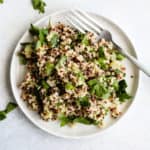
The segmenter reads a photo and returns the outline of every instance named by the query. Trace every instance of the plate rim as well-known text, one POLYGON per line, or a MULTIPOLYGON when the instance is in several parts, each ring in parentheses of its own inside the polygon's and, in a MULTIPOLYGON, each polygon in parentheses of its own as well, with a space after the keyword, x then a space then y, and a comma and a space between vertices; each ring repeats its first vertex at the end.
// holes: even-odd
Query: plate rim
MULTIPOLYGON (((82 139, 94 137, 104 133, 106 131, 118 123, 127 113, 133 104, 137 95, 139 87, 140 76, 140 72, 141 71, 137 70, 137 79, 136 83, 137 85, 135 91, 134 98, 133 96, 132 101, 124 112, 122 116, 117 119, 117 121, 106 128, 98 132, 89 134, 90 135, 77 136, 65 135, 54 132, 56 131, 48 130, 38 125, 36 121, 34 121, 30 115, 24 111, 23 107, 19 102, 15 94, 13 86, 14 86, 12 80, 13 80, 12 77, 13 77, 12 72, 13 58, 14 60, 16 50, 17 50, 20 45, 20 43, 22 40, 24 36, 28 31, 29 30, 25 30, 25 31, 21 37, 18 41, 14 49, 11 57, 10 68, 9 74, 10 86, 13 96, 19 107, 22 112, 23 112, 24 116, 30 120, 30 122, 38 128, 47 133, 54 136, 68 139, 82 139)), ((137 57, 138 59, 137 54, 135 48, 131 41, 129 37, 123 29, 113 21, 110 19, 97 13, 89 12, 88 10, 88 13, 92 14, 101 18, 109 22, 119 29, 126 37, 128 41, 131 45, 133 47, 133 51, 136 59, 137 57)), ((64 13, 70 10, 71 9, 62 9, 54 12, 50 13, 35 21, 32 23, 35 25, 42 21, 52 17, 58 14, 64 13)))

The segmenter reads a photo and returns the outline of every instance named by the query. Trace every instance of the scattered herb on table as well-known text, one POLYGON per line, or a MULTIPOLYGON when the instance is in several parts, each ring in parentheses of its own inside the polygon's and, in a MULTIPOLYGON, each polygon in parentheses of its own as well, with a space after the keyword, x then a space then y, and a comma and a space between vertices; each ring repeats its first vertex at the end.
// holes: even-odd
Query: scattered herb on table
POLYGON ((0 1, 0 3, 3 3, 5 1, 1 0, 0 1))
POLYGON ((14 110, 17 106, 17 104, 10 102, 9 102, 6 107, 5 110, 1 110, 0 113, 0 120, 4 120, 6 118, 8 113, 14 110))
POLYGON ((43 0, 32 0, 32 4, 34 9, 39 11, 39 13, 44 13, 45 12, 45 8, 46 4, 43 0))

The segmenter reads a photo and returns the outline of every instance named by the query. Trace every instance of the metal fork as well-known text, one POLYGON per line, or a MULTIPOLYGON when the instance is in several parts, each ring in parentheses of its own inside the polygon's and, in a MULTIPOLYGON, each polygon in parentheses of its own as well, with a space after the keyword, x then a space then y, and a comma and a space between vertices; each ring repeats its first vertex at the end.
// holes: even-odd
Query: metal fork
POLYGON ((104 29, 100 26, 98 21, 93 18, 87 13, 84 11, 78 9, 76 10, 71 10, 71 14, 70 12, 69 15, 65 16, 65 19, 73 26, 81 32, 84 33, 87 31, 89 31, 93 33, 97 36, 97 40, 104 39, 108 41, 110 41, 114 44, 115 48, 119 51, 127 58, 137 67, 147 75, 150 77, 150 70, 149 70, 140 62, 134 57, 129 54, 124 50, 117 44, 113 41, 111 33, 107 30, 104 29))

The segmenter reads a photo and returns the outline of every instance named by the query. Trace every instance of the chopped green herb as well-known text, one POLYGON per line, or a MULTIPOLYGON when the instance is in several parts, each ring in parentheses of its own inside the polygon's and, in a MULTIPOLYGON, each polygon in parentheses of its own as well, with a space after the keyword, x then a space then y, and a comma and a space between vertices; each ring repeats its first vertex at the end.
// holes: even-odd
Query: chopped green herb
POLYGON ((82 42, 82 41, 84 37, 86 35, 80 32, 77 34, 77 40, 78 42, 82 42))
POLYGON ((60 67, 64 64, 67 59, 67 57, 65 56, 61 56, 57 63, 55 67, 56 67, 56 69, 60 67))
POLYGON ((70 116, 61 115, 59 118, 59 119, 61 122, 60 126, 64 126, 70 123, 72 124, 75 123, 80 123, 88 125, 94 124, 95 126, 97 124, 96 120, 86 117, 87 118, 84 117, 70 116))
POLYGON ((6 115, 17 107, 17 104, 10 102, 9 102, 6 107, 5 110, 0 111, 0 120, 3 120, 8 116, 6 115))
POLYGON ((42 87, 46 89, 46 90, 49 89, 50 86, 49 85, 45 80, 42 80, 42 87))
POLYGON ((46 73, 47 75, 51 75, 53 71, 55 68, 54 64, 53 64, 49 62, 47 62, 45 68, 46 73))
POLYGON ((97 60, 99 66, 101 67, 99 68, 105 69, 103 70, 108 69, 108 66, 105 59, 104 58, 100 58, 97 60))
POLYGON ((40 48, 42 45, 40 40, 39 39, 36 43, 35 48, 36 50, 40 48))
POLYGON ((48 35, 48 30, 46 29, 40 29, 39 32, 39 39, 42 45, 46 40, 46 36, 48 35))
POLYGON ((4 120, 6 118, 6 114, 5 111, 0 111, 0 120, 4 120))
POLYGON ((24 55, 23 55, 19 53, 18 55, 20 64, 25 65, 26 65, 27 61, 24 55))
POLYGON ((82 44, 86 46, 88 46, 90 43, 88 38, 86 37, 88 36, 84 36, 83 41, 82 39, 82 44))
POLYGON ((1 0, 0 1, 0 3, 3 3, 5 1, 1 0))
POLYGON ((6 107, 5 112, 8 113, 15 109, 17 106, 17 104, 10 102, 9 102, 6 107))
POLYGON ((75 119, 74 118, 74 122, 76 122, 88 125, 94 124, 95 126, 97 124, 96 120, 90 118, 78 117, 75 119))
POLYGON ((46 41, 46 37, 48 34, 48 29, 43 28, 39 28, 35 26, 32 24, 31 25, 31 26, 29 30, 30 33, 34 36, 38 36, 39 40, 41 43, 42 44, 46 41))
POLYGON ((74 90, 76 88, 72 85, 73 84, 69 82, 65 85, 65 89, 68 90, 74 90))
POLYGON ((39 35, 39 31, 40 29, 32 24, 31 25, 29 31, 34 37, 34 35, 38 36, 39 35))
POLYGON ((90 106, 89 98, 86 96, 82 97, 81 97, 77 99, 77 104, 82 105, 80 106, 86 107, 90 106))
POLYGON ((115 51, 116 57, 116 59, 121 61, 122 60, 125 58, 121 53, 117 51, 116 53, 115 51))
POLYGON ((52 48, 57 47, 57 46, 59 43, 59 37, 58 33, 54 32, 51 32, 47 37, 47 39, 49 43, 52 48))
POLYGON ((96 79, 92 79, 88 81, 88 85, 91 86, 93 86, 98 83, 98 80, 96 79))
POLYGON ((85 78, 82 72, 79 72, 76 74, 78 78, 78 82, 77 85, 79 86, 84 84, 85 82, 85 78))
POLYGON ((123 102, 128 99, 132 98, 130 97, 132 96, 128 95, 127 91, 126 93, 127 84, 125 80, 120 80, 122 81, 119 81, 117 93, 118 98, 119 96, 119 101, 122 102, 123 102))
POLYGON ((60 124, 61 128, 62 127, 70 123, 73 123, 73 120, 76 118, 73 116, 68 116, 68 117, 64 115, 60 115, 62 116, 59 116, 59 119, 61 123, 60 124))
POLYGON ((32 45, 30 44, 28 45, 26 45, 24 49, 24 53, 26 58, 31 58, 32 52, 33 52, 32 45))
POLYGON ((108 88, 105 87, 104 84, 100 83, 99 80, 95 79, 91 79, 93 80, 88 81, 88 85, 90 86, 90 93, 97 96, 97 97, 105 99, 109 98, 110 94, 110 90, 109 92, 108 88))
POLYGON ((39 11, 39 13, 44 13, 45 12, 45 8, 46 4, 43 0, 32 0, 32 2, 33 8, 39 11))
POLYGON ((118 90, 119 87, 118 82, 119 81, 115 80, 113 81, 113 85, 112 85, 115 90, 118 90))
POLYGON ((104 47, 100 46, 102 47, 99 47, 98 52, 99 50, 99 57, 105 59, 104 47))

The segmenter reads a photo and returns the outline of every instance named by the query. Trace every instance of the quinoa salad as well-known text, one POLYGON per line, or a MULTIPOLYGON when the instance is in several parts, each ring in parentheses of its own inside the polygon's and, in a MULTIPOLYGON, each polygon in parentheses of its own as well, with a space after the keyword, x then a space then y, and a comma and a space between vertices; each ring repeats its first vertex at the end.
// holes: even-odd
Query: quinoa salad
POLYGON ((34 111, 45 121, 54 120, 59 120, 61 126, 72 125, 76 123, 80 123, 88 125, 94 125, 102 128, 105 124, 105 118, 110 115, 113 119, 118 118, 121 114, 120 106, 128 101, 132 97, 126 92, 127 84, 125 80, 126 73, 126 69, 123 64, 124 56, 119 53, 111 41, 110 43, 104 39, 97 41, 95 36, 92 32, 87 32, 84 34, 72 27, 58 22, 55 26, 48 25, 47 27, 38 27, 31 24, 29 31, 31 35, 31 40, 25 43, 21 43, 22 47, 18 54, 21 65, 25 65, 26 71, 24 79, 19 86, 21 90, 21 97, 29 107, 34 111))

